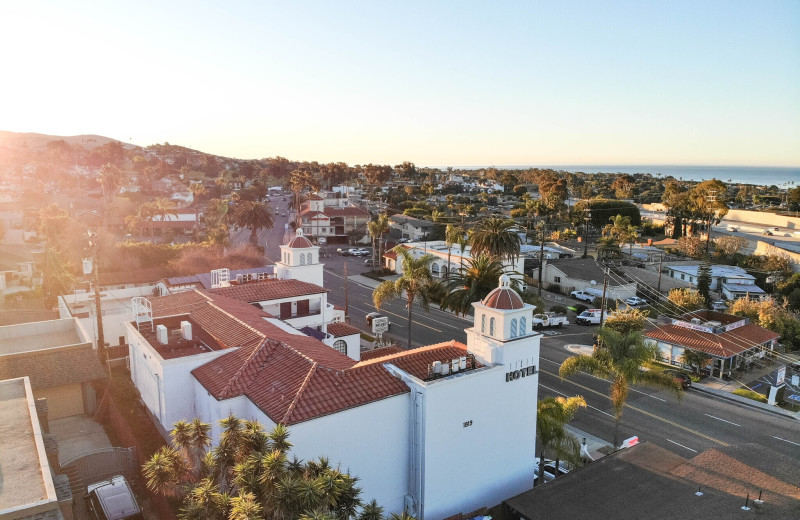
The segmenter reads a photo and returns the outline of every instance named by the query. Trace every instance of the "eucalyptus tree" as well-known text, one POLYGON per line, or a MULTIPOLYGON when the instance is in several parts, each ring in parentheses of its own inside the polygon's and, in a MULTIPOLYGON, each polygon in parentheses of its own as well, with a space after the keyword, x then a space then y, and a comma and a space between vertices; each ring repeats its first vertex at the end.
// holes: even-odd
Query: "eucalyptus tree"
POLYGON ((401 246, 397 246, 391 250, 397 254, 402 266, 402 275, 397 279, 393 281, 388 280, 381 283, 373 292, 373 302, 378 311, 384 303, 405 294, 408 320, 407 335, 407 348, 411 349, 411 332, 413 304, 417 303, 422 306, 424 310, 428 311, 429 307, 428 290, 432 283, 430 265, 435 257, 428 253, 416 258, 405 248, 401 246))

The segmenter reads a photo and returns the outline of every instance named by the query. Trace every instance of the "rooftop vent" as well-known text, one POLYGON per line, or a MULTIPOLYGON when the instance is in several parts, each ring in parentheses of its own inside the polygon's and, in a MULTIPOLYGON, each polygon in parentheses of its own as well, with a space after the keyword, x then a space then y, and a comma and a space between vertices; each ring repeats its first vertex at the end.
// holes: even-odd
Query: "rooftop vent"
POLYGON ((708 321, 706 324, 707 326, 712 327, 718 327, 722 326, 722 323, 719 321, 708 321))
POLYGON ((181 327, 181 335, 184 340, 192 341, 192 326, 190 322, 186 321, 181 321, 180 325, 181 327))
POLYGON ((692 318, 691 321, 692 324, 699 325, 701 324, 701 320, 698 318, 692 318))
POLYGON ((168 344, 168 333, 166 325, 157 325, 156 330, 157 338, 158 342, 164 345, 168 344))

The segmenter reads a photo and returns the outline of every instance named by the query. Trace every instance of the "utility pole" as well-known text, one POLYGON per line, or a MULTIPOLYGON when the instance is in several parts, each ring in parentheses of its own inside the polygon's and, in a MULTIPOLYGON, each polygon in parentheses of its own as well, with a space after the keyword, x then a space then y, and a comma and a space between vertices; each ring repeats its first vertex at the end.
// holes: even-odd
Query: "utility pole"
POLYGON ((542 293, 543 267, 544 245, 544 240, 545 226, 544 221, 540 221, 541 232, 540 241, 539 269, 538 278, 538 295, 541 299, 542 293))
POLYGON ((348 285, 349 287, 348 271, 347 267, 348 265, 345 260, 344 267, 344 278, 345 300, 345 322, 349 324, 350 323, 349 312, 348 285))
POLYGON ((99 278, 98 257, 97 259, 98 246, 97 235, 89 230, 87 235, 91 266, 90 268, 84 264, 84 275, 93 274, 93 279, 97 334, 97 353, 101 361, 105 363, 110 378, 110 367, 107 348, 104 338, 99 278))
POLYGON ((657 290, 659 298, 660 300, 661 288, 662 270, 664 255, 662 254, 659 261, 658 281, 657 286, 657 290))
POLYGON ((607 280, 607 273, 604 276, 603 288, 603 292, 601 302, 601 311, 600 322, 599 324, 602 329, 605 313, 606 302, 607 280))
POLYGON ((714 214, 713 205, 716 201, 716 196, 717 190, 710 190, 706 201, 710 203, 709 212, 709 216, 707 232, 707 236, 706 253, 710 255, 710 250, 711 228, 714 214))

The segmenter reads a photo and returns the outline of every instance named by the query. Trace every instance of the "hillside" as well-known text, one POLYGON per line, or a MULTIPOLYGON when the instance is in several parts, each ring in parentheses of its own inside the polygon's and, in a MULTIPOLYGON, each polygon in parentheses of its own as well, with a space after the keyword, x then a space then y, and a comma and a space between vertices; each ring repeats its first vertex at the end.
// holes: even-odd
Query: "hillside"
POLYGON ((59 136, 36 133, 22 133, 0 130, 0 148, 14 149, 25 148, 31 150, 35 150, 43 148, 51 141, 63 140, 71 145, 79 145, 88 151, 111 142, 119 142, 118 140, 102 136, 94 135, 59 136))

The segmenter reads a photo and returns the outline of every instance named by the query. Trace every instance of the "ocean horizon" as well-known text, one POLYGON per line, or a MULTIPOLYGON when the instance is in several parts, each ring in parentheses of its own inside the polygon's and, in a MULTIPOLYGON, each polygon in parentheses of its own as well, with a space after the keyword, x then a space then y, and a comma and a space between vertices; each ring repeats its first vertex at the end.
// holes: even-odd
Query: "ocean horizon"
POLYGON ((780 188, 791 188, 800 184, 800 167, 721 166, 693 165, 556 165, 505 165, 483 166, 461 166, 453 168, 474 170, 492 167, 499 169, 525 169, 534 168, 551 169, 570 172, 597 173, 617 173, 626 174, 647 173, 657 176, 667 177, 671 176, 679 180, 705 180, 716 179, 726 182, 769 186, 774 185, 780 188))

